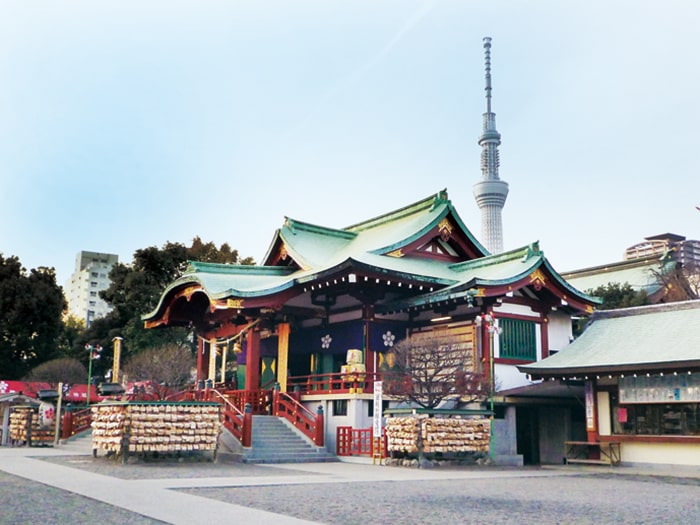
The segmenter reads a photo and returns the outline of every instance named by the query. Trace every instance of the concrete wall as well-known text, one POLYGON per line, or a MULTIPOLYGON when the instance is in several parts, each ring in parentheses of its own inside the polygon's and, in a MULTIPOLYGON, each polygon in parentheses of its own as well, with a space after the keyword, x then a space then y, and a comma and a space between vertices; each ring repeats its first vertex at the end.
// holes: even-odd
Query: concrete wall
POLYGON ((508 406, 505 411, 505 419, 494 419, 494 451, 496 455, 505 455, 509 456, 517 454, 516 419, 515 410, 515 406, 508 406))
POLYGON ((572 438, 571 411, 568 407, 547 406, 538 408, 539 454, 541 464, 562 464, 566 453, 564 442, 572 438))

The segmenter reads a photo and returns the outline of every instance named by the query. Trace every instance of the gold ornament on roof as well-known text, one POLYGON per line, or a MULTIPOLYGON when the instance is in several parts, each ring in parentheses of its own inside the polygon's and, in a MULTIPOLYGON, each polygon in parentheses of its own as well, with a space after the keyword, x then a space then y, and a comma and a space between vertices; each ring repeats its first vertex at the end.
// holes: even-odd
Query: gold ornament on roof
POLYGON ((440 234, 441 240, 445 241, 449 240, 452 234, 453 228, 449 221, 445 217, 438 225, 438 230, 440 234))
POLYGON ((402 250, 403 249, 398 249, 391 252, 387 253, 388 256, 393 257, 399 258, 404 256, 405 255, 402 250))
POLYGON ((544 286, 546 282, 546 278, 544 274, 537 268, 530 276, 530 284, 534 285, 536 290, 540 290, 544 286))
POLYGON ((242 299, 232 299, 228 298, 226 302, 226 306, 229 308, 233 308, 238 309, 243 308, 244 304, 244 300, 242 299))

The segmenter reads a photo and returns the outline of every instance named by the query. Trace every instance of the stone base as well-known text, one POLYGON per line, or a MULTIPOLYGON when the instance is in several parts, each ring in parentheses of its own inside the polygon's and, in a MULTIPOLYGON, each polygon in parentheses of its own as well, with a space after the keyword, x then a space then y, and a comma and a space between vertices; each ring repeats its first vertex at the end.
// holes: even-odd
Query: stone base
POLYGON ((524 464, 522 455, 494 455, 494 464, 498 466, 509 466, 522 467, 524 464))

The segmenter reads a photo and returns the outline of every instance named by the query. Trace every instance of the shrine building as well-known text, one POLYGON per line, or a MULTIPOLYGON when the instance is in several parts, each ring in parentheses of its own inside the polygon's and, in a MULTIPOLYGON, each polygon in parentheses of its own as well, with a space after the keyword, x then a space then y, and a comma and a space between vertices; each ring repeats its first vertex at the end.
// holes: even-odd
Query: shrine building
MULTIPOLYGON (((155 309, 143 317, 147 328, 182 326, 193 328, 198 338, 197 381, 238 395, 228 396, 232 403, 249 403, 258 413, 267 413, 266 392, 294 393, 299 402, 314 412, 320 407, 325 415, 323 444, 334 451, 337 426, 371 427, 373 382, 380 379, 393 345, 413 334, 427 331, 463 343, 465 353, 464 369, 488 376, 493 394, 531 384, 515 366, 534 363, 567 346, 572 338, 572 316, 590 313, 597 301, 572 287, 551 266, 536 242, 511 251, 490 255, 461 220, 445 190, 396 210, 338 230, 287 218, 274 235, 261 264, 252 266, 190 262, 187 271, 166 289, 155 309), (231 378, 230 371, 235 361, 236 374, 231 378)), ((496 430, 499 456, 517 456, 515 407, 503 405, 497 412, 496 430)))

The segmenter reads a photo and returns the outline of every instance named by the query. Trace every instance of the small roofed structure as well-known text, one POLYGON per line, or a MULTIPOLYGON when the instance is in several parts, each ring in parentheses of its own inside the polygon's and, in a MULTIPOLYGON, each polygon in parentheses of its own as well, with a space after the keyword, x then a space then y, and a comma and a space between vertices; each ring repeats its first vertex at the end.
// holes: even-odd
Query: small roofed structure
POLYGON ((10 438, 9 435, 10 413, 13 407, 18 406, 34 405, 39 406, 41 402, 34 398, 20 393, 13 392, 9 393, 0 394, 0 420, 3 424, 0 428, 0 446, 6 446, 9 442, 10 438))
POLYGON ((628 463, 658 463, 700 465, 700 300, 595 312, 586 331, 564 350, 539 362, 518 366, 519 370, 530 375, 533 380, 585 385, 588 441, 620 442, 622 461, 628 463))

